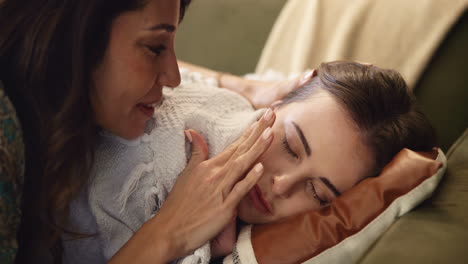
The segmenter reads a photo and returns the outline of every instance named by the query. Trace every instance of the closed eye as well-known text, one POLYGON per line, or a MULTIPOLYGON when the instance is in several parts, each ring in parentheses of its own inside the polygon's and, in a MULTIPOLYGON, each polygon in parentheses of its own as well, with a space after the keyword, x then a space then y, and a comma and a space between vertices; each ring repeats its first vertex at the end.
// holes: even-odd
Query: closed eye
POLYGON ((307 190, 313 197, 315 199, 319 202, 320 206, 323 206, 329 203, 325 200, 320 197, 317 192, 314 184, 312 179, 308 179, 310 180, 307 180, 306 185, 307 190))
POLYGON ((147 46, 147 49, 151 52, 156 55, 160 55, 162 52, 166 50, 166 47, 163 45, 159 45, 155 46, 147 46))
POLYGON ((296 159, 300 158, 299 157, 292 149, 289 144, 287 140, 286 135, 283 139, 283 140, 282 144, 285 151, 292 157, 296 159))

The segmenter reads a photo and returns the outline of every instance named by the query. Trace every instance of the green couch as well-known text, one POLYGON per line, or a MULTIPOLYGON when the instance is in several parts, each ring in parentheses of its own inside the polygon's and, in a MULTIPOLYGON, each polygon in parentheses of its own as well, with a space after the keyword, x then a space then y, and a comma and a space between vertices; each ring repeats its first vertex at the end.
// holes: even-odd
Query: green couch
MULTIPOLYGON (((448 169, 445 177, 434 195, 415 209, 395 222, 391 227, 373 246, 359 263, 466 263, 468 259, 468 248, 465 243, 468 239, 468 73, 468 16, 466 12, 447 35, 421 76, 415 88, 415 93, 424 111, 432 122, 439 135, 440 148, 448 155, 448 169)), ((176 49, 181 60, 218 70, 238 74, 253 72, 270 29, 285 2, 284 0, 258 0, 254 1, 242 0, 232 1, 205 0, 193 2, 178 33, 176 49)))

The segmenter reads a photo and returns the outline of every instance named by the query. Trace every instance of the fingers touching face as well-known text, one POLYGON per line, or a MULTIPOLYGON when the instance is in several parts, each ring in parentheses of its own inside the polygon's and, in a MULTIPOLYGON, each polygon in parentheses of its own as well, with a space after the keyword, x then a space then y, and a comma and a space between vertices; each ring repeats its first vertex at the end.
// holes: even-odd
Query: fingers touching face
POLYGON ((317 209, 327 204, 354 185, 366 175, 368 169, 372 164, 372 156, 369 150, 362 142, 359 131, 342 107, 326 92, 318 92, 305 101, 288 104, 283 106, 277 110, 277 119, 272 128, 274 135, 273 143, 259 159, 264 166, 264 173, 254 189, 241 202, 239 206, 239 217, 243 220, 250 223, 262 223, 274 221, 306 210, 317 209), (269 207, 270 210, 261 210, 269 207))

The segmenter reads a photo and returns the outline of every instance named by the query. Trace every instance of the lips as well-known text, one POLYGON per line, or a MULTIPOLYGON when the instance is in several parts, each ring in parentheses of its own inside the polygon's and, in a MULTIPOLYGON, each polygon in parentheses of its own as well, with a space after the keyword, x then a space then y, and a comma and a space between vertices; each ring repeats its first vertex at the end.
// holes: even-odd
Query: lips
POLYGON ((139 105, 138 103, 136 107, 145 115, 149 117, 152 117, 154 113, 154 107, 150 105, 140 103, 139 105))
POLYGON ((159 98, 159 99, 148 102, 142 103, 138 103, 136 106, 143 114, 149 117, 152 117, 154 113, 156 107, 158 107, 162 102, 163 101, 162 98, 159 98))
POLYGON ((271 204, 267 201, 263 195, 261 190, 258 185, 256 185, 251 189, 249 193, 249 196, 252 202, 253 207, 254 207, 259 211, 264 214, 268 214, 266 215, 272 214, 272 208, 271 204))

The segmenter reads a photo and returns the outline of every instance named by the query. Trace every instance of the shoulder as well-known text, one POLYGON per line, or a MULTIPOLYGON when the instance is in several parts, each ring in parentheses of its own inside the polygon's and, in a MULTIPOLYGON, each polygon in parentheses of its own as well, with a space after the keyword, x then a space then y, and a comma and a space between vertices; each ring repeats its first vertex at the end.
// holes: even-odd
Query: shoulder
POLYGON ((20 219, 20 206, 24 172, 24 145, 21 127, 12 104, 4 92, 2 84, 0 81, 0 259, 2 263, 8 263, 13 261, 17 249, 16 234, 20 219))

